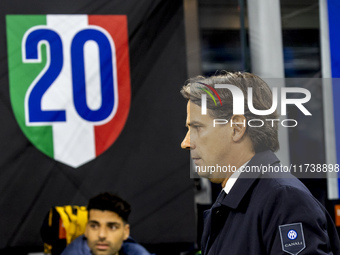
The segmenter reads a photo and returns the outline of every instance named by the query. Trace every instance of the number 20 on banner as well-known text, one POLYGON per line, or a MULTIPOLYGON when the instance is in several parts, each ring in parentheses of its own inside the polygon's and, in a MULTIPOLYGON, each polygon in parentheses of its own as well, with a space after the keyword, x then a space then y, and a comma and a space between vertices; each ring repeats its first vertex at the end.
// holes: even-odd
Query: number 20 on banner
POLYGON ((40 150, 49 156, 66 164, 77 167, 98 156, 114 143, 126 121, 130 105, 130 87, 128 49, 127 25, 126 16, 104 15, 10 15, 6 18, 7 24, 9 66, 10 78, 10 91, 13 110, 20 127, 31 142, 40 150), (21 60, 17 53, 20 47, 21 55, 21 60))
MULTIPOLYGON (((70 54, 73 95, 73 101, 76 111, 82 119, 92 122, 100 122, 112 117, 115 103, 114 97, 116 85, 114 71, 116 67, 112 54, 115 50, 110 36, 103 30, 97 27, 80 30, 74 37, 71 43, 70 54), (86 85, 84 65, 84 45, 90 41, 94 42, 98 45, 100 62, 99 67, 101 91, 101 105, 99 109, 93 110, 88 106, 86 99, 86 85)), ((26 112, 26 121, 27 125, 37 123, 46 123, 62 121, 66 121, 66 115, 65 110, 56 110, 45 111, 41 109, 41 102, 44 94, 57 78, 60 74, 63 67, 63 46, 62 41, 58 33, 50 29, 38 26, 30 30, 25 34, 22 47, 23 51, 23 63, 30 63, 41 62, 41 53, 38 46, 45 42, 48 46, 47 55, 48 63, 47 67, 37 78, 32 84, 26 94, 25 104, 26 112)))

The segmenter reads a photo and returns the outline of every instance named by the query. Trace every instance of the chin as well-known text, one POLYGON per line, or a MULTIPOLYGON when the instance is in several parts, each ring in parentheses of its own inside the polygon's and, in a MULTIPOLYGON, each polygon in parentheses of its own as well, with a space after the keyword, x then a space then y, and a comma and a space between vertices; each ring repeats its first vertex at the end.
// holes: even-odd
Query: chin
POLYGON ((199 176, 199 177, 203 178, 210 179, 211 175, 209 172, 197 171, 197 173, 199 176))
POLYGON ((209 178, 209 180, 213 183, 220 184, 226 179, 224 178, 209 178))

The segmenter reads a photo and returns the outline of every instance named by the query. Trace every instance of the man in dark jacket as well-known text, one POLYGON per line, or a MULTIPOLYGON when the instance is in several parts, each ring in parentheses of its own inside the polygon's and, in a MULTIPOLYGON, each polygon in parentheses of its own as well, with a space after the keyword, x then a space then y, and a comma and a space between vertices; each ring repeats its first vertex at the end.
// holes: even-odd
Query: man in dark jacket
POLYGON ((119 255, 150 255, 150 253, 143 247, 137 243, 129 236, 130 232, 129 224, 127 223, 128 217, 131 211, 130 205, 119 197, 108 193, 103 193, 89 200, 87 208, 88 212, 88 222, 86 226, 85 234, 76 239, 63 251, 62 255, 119 255))
POLYGON ((183 149, 190 149, 192 159, 195 164, 195 170, 201 177, 205 177, 215 183, 221 183, 222 191, 210 210, 205 212, 204 225, 201 244, 202 254, 207 255, 220 254, 251 255, 306 254, 340 254, 340 242, 333 222, 325 209, 299 180, 287 172, 287 168, 280 166, 279 161, 273 152, 277 151, 279 147, 278 136, 278 117, 274 105, 271 91, 267 84, 257 76, 249 73, 231 73, 228 72, 208 78, 198 77, 189 80, 180 93, 188 100, 186 124, 188 128, 188 132, 181 145, 183 149), (249 92, 252 96, 251 100, 247 100, 249 92), (244 95, 245 103, 241 100, 244 95))

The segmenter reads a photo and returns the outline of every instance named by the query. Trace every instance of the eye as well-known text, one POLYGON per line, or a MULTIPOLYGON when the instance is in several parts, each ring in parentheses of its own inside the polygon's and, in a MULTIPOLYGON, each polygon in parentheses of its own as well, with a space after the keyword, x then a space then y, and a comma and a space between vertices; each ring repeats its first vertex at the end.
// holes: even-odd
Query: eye
POLYGON ((91 229, 97 229, 98 228, 98 224, 94 223, 90 223, 89 226, 91 229))
POLYGON ((110 230, 115 230, 119 229, 119 225, 117 224, 109 224, 108 227, 110 230))
POLYGON ((196 130, 197 131, 199 131, 201 127, 202 126, 196 125, 192 125, 192 128, 196 130))

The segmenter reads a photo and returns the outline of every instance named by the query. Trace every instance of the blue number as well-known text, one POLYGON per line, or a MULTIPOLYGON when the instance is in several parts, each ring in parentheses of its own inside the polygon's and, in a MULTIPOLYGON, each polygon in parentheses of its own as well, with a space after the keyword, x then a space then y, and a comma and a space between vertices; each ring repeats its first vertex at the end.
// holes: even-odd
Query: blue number
MULTIPOLYGON (((114 96, 114 89, 112 51, 110 41, 104 33, 98 30, 92 29, 86 29, 77 33, 72 41, 71 48, 72 83, 73 89, 73 99, 76 111, 84 119, 91 122, 98 122, 107 119, 111 114, 115 103, 114 96), (86 88, 84 58, 84 47, 86 42, 90 40, 96 42, 99 48, 100 70, 101 92, 101 105, 99 109, 93 110, 89 108, 86 99, 86 88)), ((25 44, 26 56, 24 57, 28 60, 39 60, 39 43, 46 40, 50 47, 50 52, 46 52, 50 55, 50 64, 46 71, 33 87, 28 99, 28 106, 29 122, 57 122, 66 121, 66 114, 65 110, 42 110, 41 103, 43 95, 59 75, 63 66, 63 55, 62 42, 59 35, 55 32, 49 29, 38 29, 31 32, 27 37, 25 44)))
POLYGON ((50 55, 50 65, 46 71, 43 75, 38 81, 33 88, 29 96, 28 101, 28 106, 29 122, 45 122, 66 121, 66 115, 65 111, 61 110, 56 111, 54 110, 43 111, 41 107, 41 103, 42 97, 47 90, 59 75, 61 71, 63 64, 63 59, 62 42, 58 34, 52 30, 46 29, 38 29, 30 33, 27 38, 25 44, 26 56, 24 57, 28 60, 38 60, 38 49, 40 41, 47 41, 50 47, 50 52, 46 52, 50 55))
POLYGON ((114 84, 113 77, 112 54, 111 44, 105 34, 100 31, 93 29, 87 29, 81 31, 76 34, 72 42, 71 49, 71 62, 72 69, 73 97, 75 108, 80 116, 87 121, 96 122, 104 120, 111 115, 114 105, 114 84), (102 103, 99 109, 95 110, 90 109, 86 101, 86 88, 84 58, 84 44, 90 40, 96 42, 99 48, 100 66, 101 93, 102 103))

